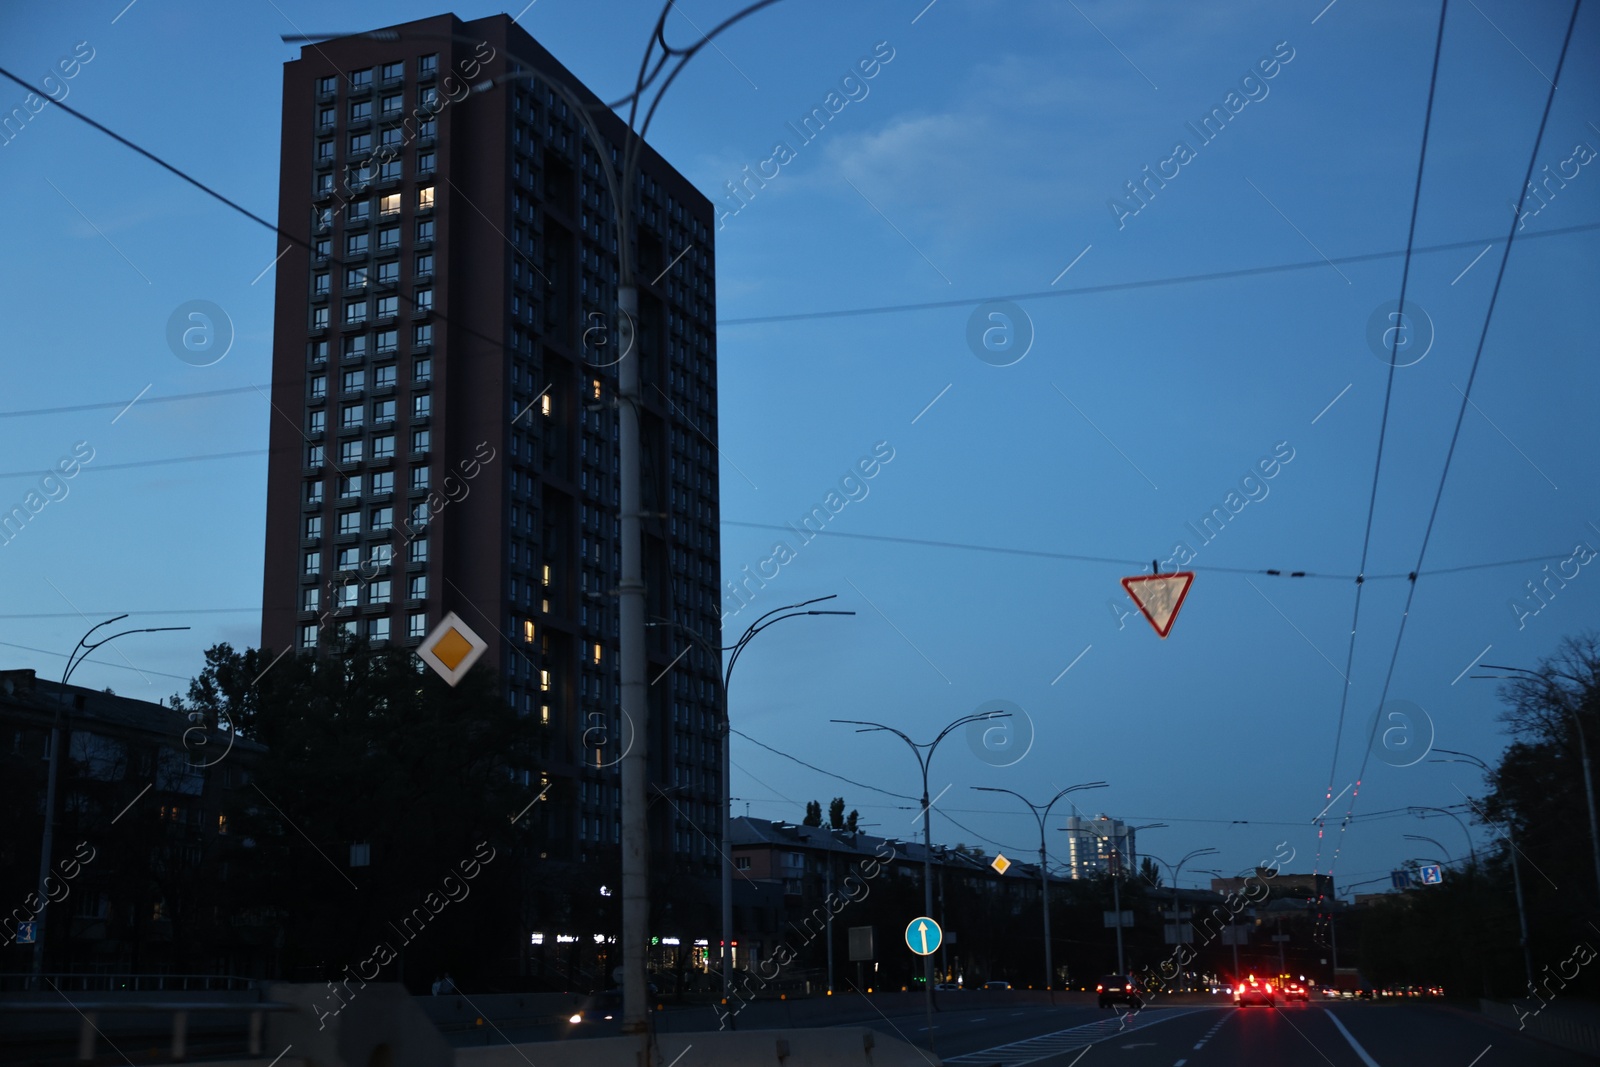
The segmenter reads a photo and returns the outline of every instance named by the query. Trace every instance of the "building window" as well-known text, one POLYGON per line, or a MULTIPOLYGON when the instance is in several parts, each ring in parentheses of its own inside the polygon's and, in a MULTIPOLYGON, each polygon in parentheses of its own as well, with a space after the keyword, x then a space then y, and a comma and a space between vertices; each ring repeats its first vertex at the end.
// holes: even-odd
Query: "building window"
POLYGON ((310 377, 310 396, 313 400, 322 398, 326 396, 326 375, 318 374, 310 377))
MULTIPOLYGON (((374 388, 393 387, 396 383, 396 367, 393 363, 374 367, 374 388)), ((380 340, 379 350, 382 351, 382 344, 380 340)))
POLYGON ((399 228, 390 226, 379 230, 379 251, 393 251, 399 249, 399 228))
POLYGON ((344 323, 348 325, 363 323, 367 317, 367 300, 358 300, 346 301, 344 308, 344 323))
POLYGON ((415 299, 416 310, 419 314, 431 311, 433 307, 433 291, 430 287, 416 290, 415 299))
POLYGON ((325 96, 335 93, 337 86, 337 76, 329 76, 318 77, 316 84, 316 90, 318 95, 325 96))
POLYGON ((431 345, 433 329, 431 323, 416 324, 413 328, 413 348, 425 348, 431 345))
POLYGON ((410 513, 412 523, 415 525, 426 525, 430 517, 430 511, 427 501, 422 501, 412 506, 410 513))
POLYGON ((311 364, 321 364, 327 361, 329 349, 327 339, 313 341, 309 344, 308 359, 311 364))
POLYGON ((398 127, 392 127, 380 131, 380 147, 397 149, 403 146, 403 130, 398 127))
MULTIPOLYGON (((355 570, 359 567, 360 555, 359 547, 340 548, 337 553, 337 571, 343 571, 355 570)), ((354 606, 357 590, 349 585, 344 585, 339 588, 339 607, 354 606)))
POLYGON ((385 543, 372 545, 369 559, 371 564, 378 569, 387 568, 393 560, 393 546, 385 543))
POLYGON ((368 620, 368 639, 374 642, 387 641, 390 635, 390 619, 385 616, 368 620))
POLYGON ((305 483, 304 502, 308 505, 318 505, 322 503, 324 490, 323 483, 319 480, 305 483))
POLYGON ((368 604, 373 605, 388 605, 391 601, 391 583, 389 579, 374 580, 370 585, 368 595, 368 604))
POLYGON ((324 458, 322 445, 308 445, 307 458, 307 466, 314 469, 322 466, 324 458))
POLYGON ((417 206, 419 211, 433 210, 434 204, 434 186, 423 186, 418 191, 418 199, 417 206))
POLYGON ((381 162, 379 173, 380 181, 387 182, 399 180, 402 175, 402 162, 398 159, 388 159, 381 162))
POLYGON ((360 514, 359 510, 349 510, 339 513, 339 535, 358 535, 361 529, 360 514))
POLYGON ((427 490, 430 485, 429 466, 415 466, 411 468, 410 487, 414 490, 427 490))
POLYGON ((436 53, 420 57, 418 61, 418 73, 419 77, 430 77, 436 75, 438 63, 438 56, 436 53))
POLYGON ((361 497, 362 487, 362 478, 360 474, 340 476, 338 484, 340 499, 355 499, 361 497))
POLYGON ((329 309, 326 307, 313 308, 312 315, 312 329, 317 330, 327 329, 329 322, 329 309))
POLYGON ((321 557, 320 552, 316 550, 312 550, 305 553, 303 557, 303 574, 310 576, 319 575, 321 570, 320 563, 321 557))
POLYGON ((411 453, 416 454, 428 452, 431 446, 431 431, 427 429, 413 429, 411 437, 411 453))
POLYGON ((408 618, 408 636, 412 638, 423 638, 427 633, 426 613, 413 613, 408 618))
POLYGON ((427 575, 418 575, 408 578, 408 599, 415 600, 422 600, 426 598, 427 592, 427 575))
POLYGON ((372 135, 368 133, 356 133, 349 136, 349 154, 353 156, 369 153, 372 147, 372 135))
MULTIPOLYGON (((374 436, 372 460, 379 460, 392 459, 395 454, 395 436, 391 434, 374 436)), ((382 417, 378 416, 374 421, 383 422, 382 417)))
POLYGON ((344 285, 347 290, 365 288, 368 283, 368 268, 364 265, 345 269, 344 285))
MULTIPOLYGON (((403 98, 401 93, 386 94, 381 99, 381 112, 386 117, 398 114, 403 108, 403 98)), ((386 76, 385 80, 392 80, 386 76)), ((394 76, 398 78, 399 74, 394 76)))
POLYGON ((370 217, 370 200, 363 199, 351 202, 347 205, 347 221, 351 223, 360 223, 368 221, 370 217))
POLYGON ((408 561, 413 564, 419 564, 428 562, 428 538, 420 538, 410 543, 408 554, 408 561))
POLYGON ((415 272, 418 277, 431 277, 433 273, 433 264, 434 262, 432 253, 421 253, 416 256, 415 263, 415 272))
POLYGON ((378 298, 377 305, 377 318, 382 319, 394 318, 398 312, 398 298, 394 296, 387 296, 378 298))
POLYGON ((340 454, 341 466, 348 466, 361 463, 363 443, 359 440, 342 443, 340 447, 340 454))
POLYGON ((413 378, 414 382, 422 383, 431 381, 431 358, 416 358, 413 365, 414 369, 413 378))
POLYGON ((387 261, 378 265, 378 284, 388 285, 396 283, 399 278, 399 265, 397 261, 387 261))
POLYGON ((317 116, 317 124, 319 128, 328 128, 334 125, 336 117, 336 113, 334 107, 323 107, 318 109, 317 116))
POLYGON ((374 421, 378 424, 392 423, 395 417, 396 403, 394 399, 378 400, 374 404, 374 421))
POLYGON ((372 116, 372 102, 368 101, 355 101, 350 104, 350 122, 369 121, 372 116))
POLYGON ((425 394, 413 397, 413 418, 420 419, 429 417, 431 414, 431 395, 425 394))
POLYGON ((320 589, 316 587, 312 587, 303 591, 302 602, 302 611, 316 611, 320 609, 320 589))
POLYGON ((372 68, 366 68, 361 70, 351 72, 350 77, 352 89, 356 90, 370 88, 372 84, 372 68))
MULTIPOLYGON (((431 151, 418 153, 417 159, 419 176, 430 176, 436 171, 436 154, 431 151)), ((432 120, 428 120, 424 125, 432 127, 432 120)))
POLYGON ((365 359, 367 352, 367 337, 363 334, 343 338, 342 346, 342 358, 347 361, 365 359))
POLYGON ((401 80, 404 76, 404 65, 401 61, 382 64, 380 71, 381 78, 385 83, 401 80))
POLYGON ((331 173, 324 173, 316 175, 314 185, 316 193, 320 196, 332 195, 333 189, 333 177, 331 173))
POLYGON ((318 162, 324 163, 331 162, 334 157, 334 146, 331 139, 318 141, 316 148, 316 157, 318 162))
POLYGON ((380 216, 386 216, 399 215, 401 208, 401 197, 399 193, 383 195, 380 199, 380 216))
MULTIPOLYGON (((364 406, 359 403, 344 405, 341 412, 341 427, 345 429, 360 428, 363 424, 364 406)), ((357 450, 356 462, 359 460, 359 446, 357 450)), ((354 442, 358 447, 360 442, 354 442)))
POLYGON ((325 429, 326 412, 322 410, 309 411, 307 422, 307 432, 313 434, 322 433, 325 429))
POLYGON ((383 532, 392 529, 392 520, 393 510, 390 506, 373 509, 369 529, 374 532, 383 532))
POLYGON ((346 235, 347 254, 351 256, 365 256, 369 250, 369 233, 359 233, 346 235))
POLYGON ((315 540, 319 539, 322 533, 322 516, 308 516, 305 520, 305 538, 309 540, 315 540))
POLYGON ((317 634, 318 628, 315 623, 301 625, 300 630, 299 646, 303 650, 315 648, 317 643, 317 634))
MULTIPOLYGON (((397 351, 398 343, 398 331, 393 329, 378 331, 375 336, 375 352, 381 355, 392 355, 397 351)), ((380 318, 384 317, 382 310, 386 302, 391 302, 396 298, 380 298, 379 302, 380 312, 380 318)), ((393 384, 392 379, 389 384, 393 384)))
POLYGON ((417 221, 416 233, 418 242, 431 242, 434 238, 434 221, 431 219, 423 219, 417 221))
POLYGON ((364 161, 349 168, 348 182, 351 190, 355 192, 363 192, 370 185, 372 178, 372 163, 364 161))
POLYGON ((372 494, 377 495, 385 495, 391 493, 393 489, 393 471, 380 471, 372 474, 372 494))
POLYGON ((328 272, 319 272, 314 275, 313 282, 313 292, 315 296, 323 297, 328 295, 330 291, 330 280, 328 272))
POLYGON ((329 238, 319 238, 313 241, 313 258, 317 261, 323 261, 329 258, 331 251, 331 242, 329 238))

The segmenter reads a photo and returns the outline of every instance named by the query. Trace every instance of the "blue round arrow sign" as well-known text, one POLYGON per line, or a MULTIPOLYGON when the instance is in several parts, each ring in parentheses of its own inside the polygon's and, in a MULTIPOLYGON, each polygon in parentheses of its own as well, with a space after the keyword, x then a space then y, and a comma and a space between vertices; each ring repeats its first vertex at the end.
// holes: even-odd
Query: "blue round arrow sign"
POLYGON ((936 951, 942 942, 943 935, 942 930, 936 920, 926 916, 913 919, 908 925, 905 932, 905 940, 909 948, 916 954, 922 956, 930 955, 936 951))

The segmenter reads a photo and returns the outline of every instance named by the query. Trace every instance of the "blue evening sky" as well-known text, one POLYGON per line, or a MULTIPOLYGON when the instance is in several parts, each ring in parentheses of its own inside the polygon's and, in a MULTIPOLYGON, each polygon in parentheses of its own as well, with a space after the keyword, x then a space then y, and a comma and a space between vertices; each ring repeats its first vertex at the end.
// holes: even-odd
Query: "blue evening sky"
MULTIPOLYGON (((936 839, 1035 849, 1033 820, 982 784, 1041 798, 1074 781, 1113 783, 1081 799, 1086 812, 1169 825, 1139 840, 1168 861, 1203 845, 1231 872, 1294 845, 1293 871, 1329 868, 1311 819, 1357 775, 1382 700, 1410 702, 1417 738, 1493 760, 1502 748, 1495 683, 1470 680, 1476 659, 1530 666, 1596 618, 1600 584, 1585 550, 1521 615, 1510 604, 1583 542, 1600 547, 1600 473, 1595 462, 1597 231, 1600 215, 1597 13, 1581 17, 1536 161, 1556 175, 1512 249, 1391 680, 1389 667, 1415 567, 1570 10, 1566 3, 1471 0, 1450 4, 1417 229, 1413 260, 1410 295, 1433 327, 1395 372, 1367 574, 1348 685, 1342 742, 1334 749, 1388 367, 1369 343, 1369 322, 1399 295, 1401 258, 1406 237, 1439 7, 1367 0, 1119 4, 1101 0, 902 0, 866 4, 787 2, 758 13, 698 55, 660 109, 650 140, 729 216, 717 238, 724 577, 775 572, 724 633, 729 641, 760 611, 831 592, 856 618, 788 621, 761 635, 732 683, 734 726, 772 748, 882 790, 917 792, 911 755, 890 735, 857 736, 830 717, 885 720, 927 740, 946 722, 1000 699, 1025 711, 1034 739, 1022 758, 953 736, 933 760, 936 839), (1119 583, 1184 542, 1199 573, 1169 639, 1119 612, 1119 583), (808 545, 777 529, 819 505, 874 447, 891 454, 808 545), (1012 296, 1032 346, 979 359, 985 299, 1012 296), (788 124, 829 103, 838 113, 806 144, 788 124), (1142 205, 1124 192, 1146 169, 1169 176, 1142 205), (948 306, 826 318, 816 312, 942 302, 948 306), (1218 508, 1231 517, 1207 544, 1189 526, 1218 508), (1216 109, 1227 119, 1208 143, 1188 127, 1216 109), (1298 268, 1159 285, 1163 280, 1304 263, 1298 268), (1272 478, 1240 482, 1277 449, 1272 478), (747 166, 770 177, 727 194, 747 166), (872 79, 844 81, 876 49, 872 79), (780 537, 796 551, 767 564, 780 537)), ((0 512, 23 500, 82 441, 94 454, 0 553, 0 663, 57 677, 80 632, 111 613, 192 632, 129 637, 95 655, 74 680, 153 700, 182 689, 211 643, 258 641, 268 408, 273 272, 274 236, 60 111, 48 106, 0 143, 6 214, 0 512), (204 368, 178 361, 165 341, 168 316, 195 298, 224 308, 237 334, 227 358, 204 368)), ((0 63, 268 218, 276 214, 283 33, 356 31, 439 13, 438 3, 99 1, 0 8, 0 63), (71 80, 43 83, 85 41, 71 80)), ((629 90, 656 4, 535 0, 520 22, 604 98, 629 90)), ((798 821, 806 801, 841 794, 886 836, 912 836, 916 806, 839 781, 736 738, 735 811, 798 821)), ((1473 767, 1419 763, 1379 748, 1360 790, 1356 814, 1458 802, 1482 787, 1473 767)), ((1401 838, 1423 832, 1459 856, 1466 844, 1454 824, 1405 816, 1354 821, 1336 870, 1341 886, 1438 850, 1401 838)), ((668 27, 685 45, 736 8, 719 0, 682 0, 668 27)), ((23 103, 23 89, 2 83, 0 115, 23 103)), ((463 19, 503 9, 466 2, 463 19)))

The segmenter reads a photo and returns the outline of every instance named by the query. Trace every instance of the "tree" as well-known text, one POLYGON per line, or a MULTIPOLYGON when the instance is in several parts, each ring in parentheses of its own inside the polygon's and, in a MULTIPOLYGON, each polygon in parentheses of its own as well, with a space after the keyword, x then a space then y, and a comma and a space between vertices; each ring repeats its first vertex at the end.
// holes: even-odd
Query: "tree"
POLYGON ((844 828, 849 832, 854 833, 858 831, 859 812, 853 808, 846 817, 844 828))
POLYGON ((822 811, 820 802, 814 800, 807 803, 806 808, 806 814, 803 821, 803 825, 813 827, 820 827, 822 824, 822 811))
POLYGON ((1146 856, 1142 860, 1140 866, 1140 877, 1153 887, 1158 888, 1162 887, 1162 875, 1156 864, 1150 857, 1146 856))
POLYGON ((836 830, 845 829, 845 818, 844 814, 845 804, 842 797, 835 797, 830 803, 828 812, 829 826, 836 830))

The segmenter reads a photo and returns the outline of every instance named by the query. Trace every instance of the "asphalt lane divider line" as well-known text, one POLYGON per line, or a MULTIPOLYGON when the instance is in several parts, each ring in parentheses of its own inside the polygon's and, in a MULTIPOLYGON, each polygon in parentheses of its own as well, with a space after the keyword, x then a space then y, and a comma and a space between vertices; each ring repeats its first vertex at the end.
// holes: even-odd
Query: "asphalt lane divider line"
POLYGON ((1370 1056, 1351 1033, 1330 1009, 1324 1008, 1325 1012, 1358 1056, 1367 1067, 1381 1067, 1378 1063, 1370 1056))
POLYGON ((1092 1045, 1194 1013, 1214 1009, 1198 1007, 1182 1009, 1146 1009, 1136 1014, 1130 1013, 982 1050, 943 1058, 944 1063, 953 1065, 968 1064, 989 1067, 1021 1067, 1078 1049, 1086 1049, 1092 1045))

